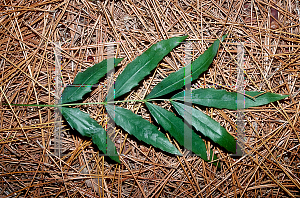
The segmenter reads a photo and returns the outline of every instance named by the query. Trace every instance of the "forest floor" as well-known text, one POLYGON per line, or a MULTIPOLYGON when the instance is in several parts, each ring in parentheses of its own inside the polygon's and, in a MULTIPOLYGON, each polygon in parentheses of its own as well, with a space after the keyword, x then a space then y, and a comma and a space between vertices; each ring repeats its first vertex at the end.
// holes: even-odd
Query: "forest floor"
MULTIPOLYGON (((0 0, 0 178, 0 197, 167 197, 300 197, 300 124, 299 120, 300 104, 300 5, 298 0, 274 1, 261 0, 231 1, 196 0, 170 1, 147 0, 101 1, 75 0, 11 1, 0 0), (162 60, 152 73, 130 93, 126 95, 126 100, 142 100, 159 81, 184 66, 187 50, 193 60, 205 51, 213 42, 225 34, 229 34, 221 44, 218 53, 210 67, 192 84, 193 88, 213 88, 234 91, 238 90, 270 92, 289 95, 286 99, 266 105, 243 110, 245 143, 244 148, 245 154, 239 157, 226 152, 208 140, 205 141, 207 149, 212 149, 218 160, 219 167, 198 157, 181 147, 182 157, 171 155, 143 143, 117 127, 114 138, 122 163, 117 165, 103 156, 89 138, 84 138, 69 127, 66 121, 59 122, 54 107, 35 107, 15 106, 11 104, 46 104, 53 105, 65 86, 71 84, 78 73, 112 55, 124 59, 115 70, 114 77, 118 76, 129 63, 155 43, 176 36, 189 35, 187 39, 162 60), (243 74, 241 79, 239 69, 243 69, 243 74), (62 70, 55 69, 58 65, 62 70), (61 81, 62 87, 57 87, 61 81), (54 147, 60 145, 60 150, 54 147)), ((210 108, 200 109, 222 125, 232 135, 236 138, 237 120, 238 111, 210 108)), ((106 129, 108 120, 106 112, 102 105, 84 105, 79 108, 87 113, 106 129)), ((105 77, 82 102, 100 102, 105 100, 109 83, 105 77)), ((131 102, 119 104, 148 120, 154 122, 144 104, 131 102)), ((168 103, 159 104, 166 108, 170 107, 168 103)))

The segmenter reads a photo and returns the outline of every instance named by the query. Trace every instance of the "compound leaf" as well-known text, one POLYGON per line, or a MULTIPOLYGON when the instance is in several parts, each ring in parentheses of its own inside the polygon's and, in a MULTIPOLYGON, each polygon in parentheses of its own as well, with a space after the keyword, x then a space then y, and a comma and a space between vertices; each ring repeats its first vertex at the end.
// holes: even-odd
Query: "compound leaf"
POLYGON ((175 146, 171 144, 165 135, 161 132, 152 124, 140 116, 135 114, 131 111, 117 106, 110 105, 106 105, 106 109, 109 114, 114 120, 117 125, 121 127, 130 134, 134 136, 138 139, 148 144, 167 152, 178 155, 182 155, 181 154, 175 146))
MULTIPOLYGON (((146 98, 147 99, 156 98, 167 94, 182 88, 183 87, 186 80, 189 79, 194 78, 191 80, 195 80, 205 71, 206 71, 212 62, 218 50, 220 41, 216 40, 210 47, 191 64, 189 64, 186 66, 173 73, 172 73, 167 77, 162 80, 159 84, 157 84, 146 98), (191 73, 186 75, 185 71, 191 71, 191 73)), ((224 35, 221 40, 223 41, 226 37, 228 35, 224 35)))
POLYGON ((62 94, 62 103, 64 104, 77 101, 82 99, 83 96, 87 93, 91 91, 91 87, 95 84, 108 72, 107 69, 107 64, 113 61, 115 67, 116 66, 124 59, 120 58, 110 58, 112 59, 107 59, 93 66, 88 68, 83 72, 79 72, 76 76, 72 85, 65 88, 62 94))
POLYGON ((187 131, 184 130, 188 128, 186 125, 181 119, 177 117, 171 112, 151 103, 146 102, 146 105, 150 112, 152 116, 153 116, 157 123, 163 127, 165 131, 169 132, 171 136, 175 138, 178 143, 194 153, 206 161, 208 161, 207 157, 206 148, 204 141, 191 129, 185 130, 187 131))
POLYGON ((87 137, 91 137, 94 144, 96 144, 99 149, 100 150, 105 154, 109 151, 111 152, 107 154, 111 154, 112 151, 113 153, 114 154, 108 156, 112 159, 120 164, 120 161, 114 144, 110 138, 108 137, 106 132, 94 119, 90 118, 88 114, 81 111, 81 110, 77 108, 73 108, 61 107, 61 112, 63 116, 69 124, 71 128, 76 130, 77 131, 83 136, 87 137))
POLYGON ((188 102, 199 105, 204 106, 217 108, 222 109, 224 108, 234 110, 240 109, 240 105, 244 108, 255 107, 263 105, 279 100, 286 98, 289 95, 283 95, 267 92, 266 93, 254 91, 245 91, 245 96, 239 93, 233 92, 228 92, 225 90, 219 90, 211 88, 206 89, 198 89, 192 90, 192 95, 191 99, 184 99, 184 91, 177 94, 172 97, 172 100, 178 100, 188 102), (249 97, 248 96, 255 98, 255 100, 249 97), (239 104, 242 103, 242 105, 239 104))
MULTIPOLYGON (((126 66, 122 73, 118 76, 115 85, 115 99, 122 95, 128 92, 140 82, 144 77, 150 74, 150 73, 165 56, 174 48, 189 36, 182 36, 180 37, 175 37, 165 40, 159 42, 153 45, 147 50, 126 66)), ((106 101, 112 100, 113 94, 110 94, 106 101)))
POLYGON ((236 152, 236 143, 234 138, 228 133, 224 127, 223 127, 217 122, 207 115, 200 111, 190 106, 185 105, 174 101, 170 101, 178 113, 180 115, 191 125, 198 131, 205 136, 209 138, 216 143, 227 150, 228 151, 234 153, 236 152), (192 118, 190 119, 185 119, 185 117, 188 118, 192 118))

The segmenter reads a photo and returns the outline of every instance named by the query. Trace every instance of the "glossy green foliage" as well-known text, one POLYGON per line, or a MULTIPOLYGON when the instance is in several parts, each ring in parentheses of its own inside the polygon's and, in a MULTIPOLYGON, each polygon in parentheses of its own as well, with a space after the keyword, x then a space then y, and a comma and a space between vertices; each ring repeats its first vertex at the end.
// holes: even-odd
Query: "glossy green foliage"
MULTIPOLYGON (((196 80, 199 76, 201 74, 208 69, 208 68, 212 62, 217 53, 219 46, 220 41, 216 40, 208 49, 193 62, 175 72, 170 74, 169 76, 163 79, 160 83, 155 86, 151 92, 146 98, 147 99, 156 98, 167 94, 182 88, 185 84, 185 80, 193 78, 192 80, 196 80), (191 74, 186 74, 186 70, 191 72, 191 74)), ((227 35, 222 36, 222 41, 224 40, 227 35)))
MULTIPOLYGON (((193 90, 190 102, 184 99, 184 91, 174 95, 170 101, 174 108, 183 119, 178 117, 173 113, 151 103, 149 99, 156 98, 167 94, 182 88, 186 79, 192 76, 194 81, 205 71, 206 71, 216 55, 219 47, 220 41, 216 40, 205 52, 191 64, 171 74, 155 87, 144 101, 149 111, 159 125, 173 137, 181 145, 190 150, 208 162, 207 154, 207 150, 204 142, 201 137, 185 124, 183 120, 191 125, 204 136, 211 140, 228 151, 234 153, 236 144, 234 138, 217 122, 197 109, 175 101, 177 100, 210 107, 233 109, 237 109, 237 100, 245 96, 223 90, 207 89, 201 89, 193 90), (185 75, 186 69, 191 69, 191 75, 185 75)), ((121 101, 111 101, 115 98, 117 98, 127 93, 149 74, 157 65, 171 50, 182 42, 187 36, 173 38, 159 42, 153 45, 146 51, 126 66, 122 73, 118 76, 115 85, 115 90, 111 89, 108 94, 105 104, 107 112, 115 123, 137 139, 162 150, 177 155, 182 155, 174 145, 170 143, 167 137, 152 124, 148 121, 128 110, 114 105, 113 103, 121 101)), ((94 120, 89 117, 89 115, 75 108, 62 107, 62 114, 72 128, 77 130, 82 136, 91 137, 93 142, 103 153, 107 154, 115 161, 120 163, 114 144, 107 136, 106 131, 94 120)), ((79 85, 67 87, 62 94, 62 103, 68 103, 81 100, 84 95, 91 91, 91 86, 85 86, 95 84, 107 73, 107 62, 113 60, 109 59, 101 62, 83 72, 78 74, 75 79, 73 85, 79 85)), ((256 99, 254 100, 246 96, 245 99, 245 108, 262 105, 288 97, 270 93, 261 94, 260 92, 245 92, 256 99)), ((123 59, 113 59, 115 66, 123 59)), ((225 40, 226 35, 220 40, 225 40)), ((212 149, 209 152, 212 157, 212 149)))
MULTIPOLYGON (((115 99, 122 95, 130 91, 133 87, 137 86, 140 81, 144 79, 145 76, 149 75, 152 70, 156 68, 158 63, 175 47, 181 43, 181 42, 187 38, 187 36, 180 37, 175 37, 165 40, 159 42, 153 45, 141 55, 131 62, 126 67, 123 71, 118 77, 115 83, 115 99)), ((107 98, 108 102, 114 98, 107 98)), ((112 97, 113 95, 109 93, 109 97, 112 97)))
POLYGON ((184 105, 184 104, 173 101, 171 103, 181 117, 190 117, 193 119, 184 119, 192 126, 203 135, 209 138, 216 143, 230 152, 233 153, 236 151, 236 146, 235 139, 228 133, 224 127, 223 127, 217 122, 202 112, 190 106, 184 105))
POLYGON ((110 61, 114 61, 114 66, 116 66, 124 59, 118 58, 111 58, 113 59, 104 60, 101 62, 93 66, 88 68, 83 72, 79 72, 75 78, 73 84, 65 88, 62 94, 62 101, 61 101, 63 104, 68 103, 74 102, 80 100, 82 100, 82 98, 85 94, 90 92, 93 85, 97 83, 107 72, 107 65, 110 61))
POLYGON ((106 132, 94 119, 90 118, 88 114, 81 111, 81 110, 77 108, 73 108, 61 107, 61 112, 63 116, 66 120, 72 129, 76 129, 81 135, 87 137, 91 137, 94 144, 96 144, 100 151, 101 150, 105 155, 107 151, 112 151, 116 154, 114 155, 110 155, 110 158, 115 161, 119 163, 120 163, 120 161, 115 148, 114 144, 111 140, 107 135, 106 132), (109 146, 109 148, 106 147, 109 146))
POLYGON ((205 160, 208 161, 207 157, 205 144, 203 140, 191 129, 189 130, 185 123, 179 118, 175 116, 175 114, 160 107, 151 103, 147 102, 146 105, 150 112, 152 116, 153 116, 157 123, 163 127, 165 131, 169 132, 172 137, 174 137, 177 142, 182 146, 191 151, 205 160), (188 129, 186 130, 183 129, 188 129))
POLYGON ((254 91, 245 91, 245 96, 241 94, 234 92, 228 92, 225 90, 218 90, 211 88, 206 89, 198 89, 192 90, 192 100, 190 101, 184 98, 184 91, 177 94, 172 97, 172 100, 178 100, 188 102, 199 105, 208 107, 212 107, 222 109, 224 108, 233 110, 237 110, 238 103, 236 102, 244 103, 244 108, 255 107, 267 104, 276 101, 286 98, 289 95, 282 95, 268 92, 266 93, 254 91), (242 100, 237 102, 237 99, 242 100), (247 97, 249 96, 254 98, 247 97))
POLYGON ((106 105, 106 107, 107 111, 112 118, 114 118, 114 122, 119 126, 121 127, 130 134, 135 136, 138 139, 144 142, 160 149, 167 152, 178 155, 182 154, 177 150, 175 146, 171 144, 165 135, 161 132, 153 125, 148 121, 144 119, 140 116, 135 114, 131 111, 117 106, 110 105, 106 105))

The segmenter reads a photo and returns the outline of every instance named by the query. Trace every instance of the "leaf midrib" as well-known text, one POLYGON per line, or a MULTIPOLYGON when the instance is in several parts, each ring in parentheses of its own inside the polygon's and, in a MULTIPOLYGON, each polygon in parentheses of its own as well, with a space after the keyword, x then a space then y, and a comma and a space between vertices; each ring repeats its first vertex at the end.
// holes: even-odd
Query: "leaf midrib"
MULTIPOLYGON (((184 101, 187 101, 200 101, 207 100, 218 101, 222 100, 223 101, 231 101, 233 100, 227 99, 217 99, 211 98, 197 99, 199 98, 195 99, 192 98, 191 100, 188 99, 184 101)), ((257 102, 262 101, 256 98, 256 101, 255 101, 250 98, 248 98, 249 101, 257 102)), ((183 97, 179 97, 175 98, 171 98, 174 100, 178 100, 182 101, 184 100, 179 99, 181 98, 185 98, 183 97)), ((278 99, 275 97, 269 97, 272 99, 278 99)), ((237 102, 233 101, 234 102, 236 103, 237 102)), ((247 96, 245 97, 247 98, 247 96)), ((264 98, 263 100, 265 100, 264 98)))

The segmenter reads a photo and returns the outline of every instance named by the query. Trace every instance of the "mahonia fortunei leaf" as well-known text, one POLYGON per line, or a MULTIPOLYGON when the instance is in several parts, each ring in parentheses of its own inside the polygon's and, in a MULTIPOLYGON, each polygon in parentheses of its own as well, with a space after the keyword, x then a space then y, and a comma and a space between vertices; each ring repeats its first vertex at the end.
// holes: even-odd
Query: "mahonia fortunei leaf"
MULTIPOLYGON (((200 111, 190 106, 175 101, 177 100, 205 106, 218 108, 237 109, 239 106, 238 98, 245 97, 234 92, 226 92, 225 90, 205 89, 197 89, 192 91, 191 101, 184 97, 185 92, 180 92, 172 97, 171 102, 178 114, 203 135, 207 137, 230 152, 234 152, 236 144, 234 138, 218 123, 200 111), (190 119, 186 120, 186 114, 190 119)), ((153 45, 141 55, 126 66, 124 70, 118 77, 115 83, 114 89, 109 90, 115 93, 107 95, 106 101, 110 101, 127 93, 149 74, 166 55, 188 36, 181 37, 175 37, 161 41, 153 45)), ((136 138, 162 150, 174 154, 181 155, 174 145, 170 143, 164 134, 148 121, 128 110, 114 105, 107 104, 106 109, 109 115, 113 118, 115 123, 121 127, 130 134, 134 135, 136 138)), ((173 113, 146 101, 146 106, 158 124, 173 137, 174 137, 179 144, 190 150, 208 162, 206 149, 204 141, 178 117, 173 113)), ((157 85, 145 99, 157 98, 182 88, 186 79, 192 77, 194 81, 206 70, 212 62, 218 50, 220 41, 216 40, 209 48, 192 63, 171 74, 157 85), (191 75, 184 72, 191 71, 191 75)), ((77 130, 81 135, 92 138, 93 143, 104 153, 113 154, 109 157, 120 164, 120 161, 116 151, 115 145, 101 126, 87 114, 76 108, 61 107, 62 114, 72 128, 77 130)), ((79 72, 75 78, 72 86, 66 87, 62 95, 62 102, 64 104, 81 100, 84 95, 91 91, 91 86, 97 83, 107 72, 107 63, 113 61, 115 67, 122 59, 117 58, 105 60, 87 69, 83 72, 79 72)), ((284 98, 288 96, 270 93, 252 92, 246 92, 244 108, 264 105, 284 98)), ((227 35, 224 35, 221 40, 222 42, 227 35)), ((209 154, 212 155, 212 149, 209 154)))

